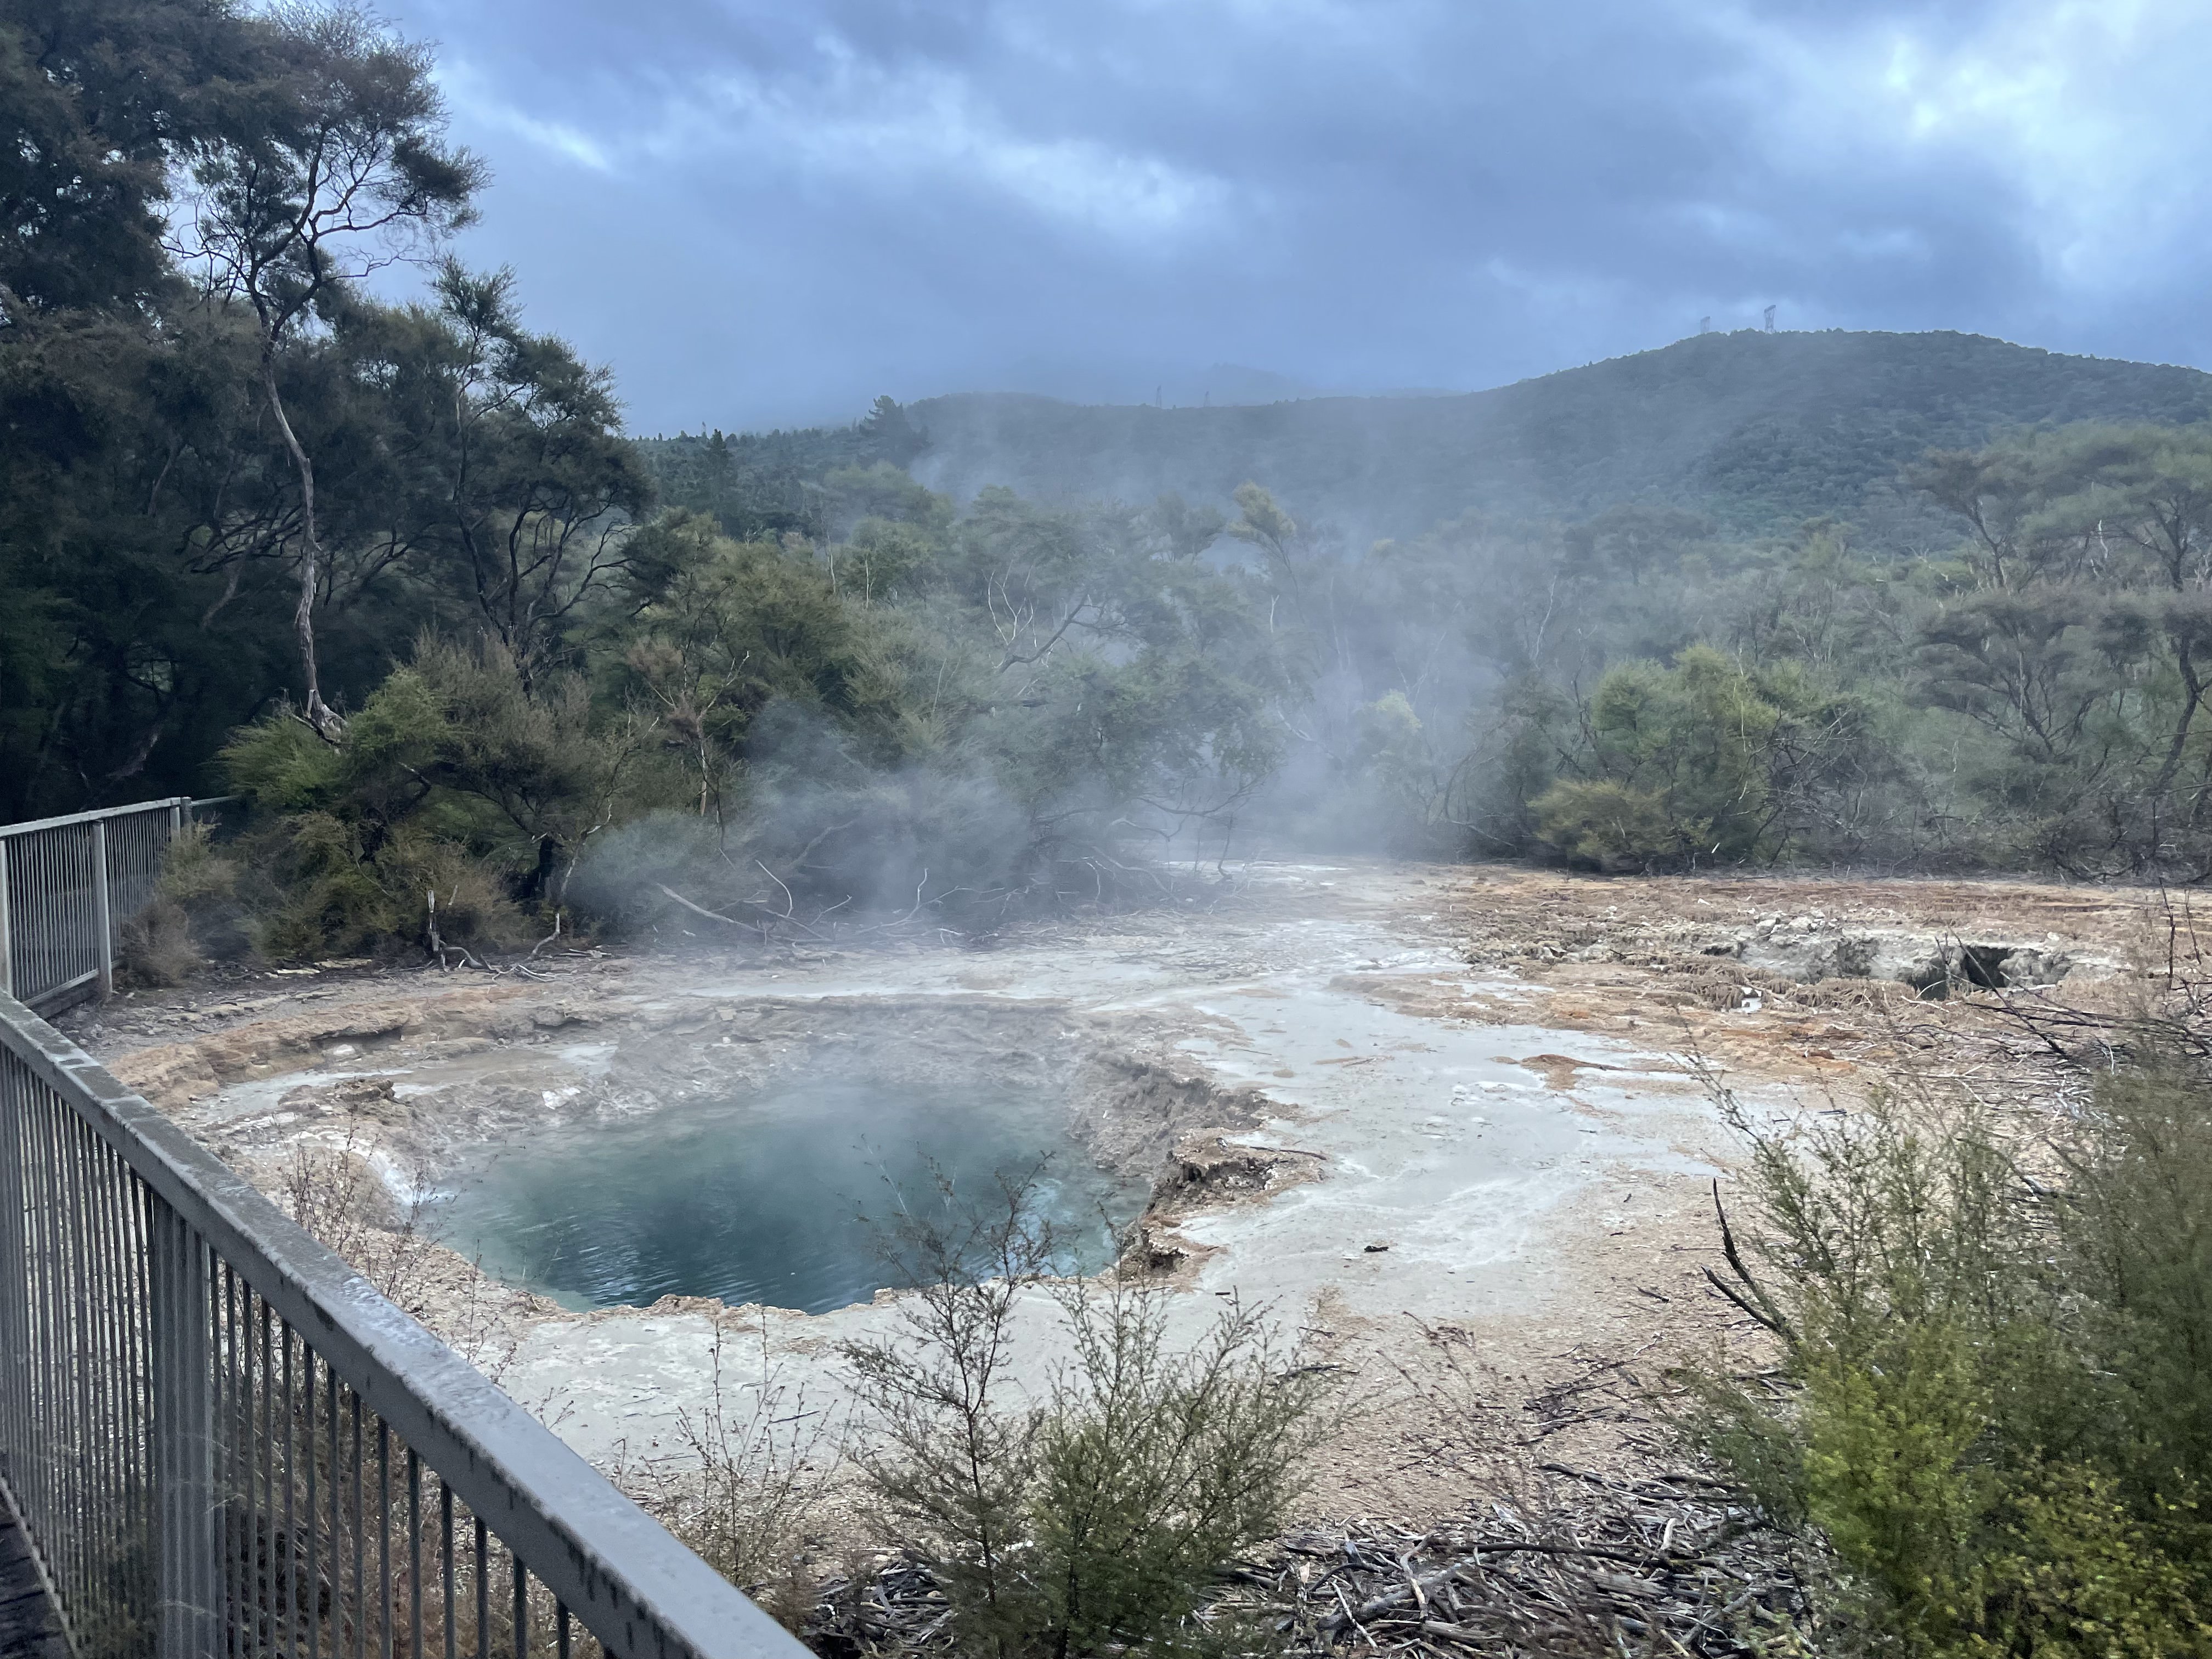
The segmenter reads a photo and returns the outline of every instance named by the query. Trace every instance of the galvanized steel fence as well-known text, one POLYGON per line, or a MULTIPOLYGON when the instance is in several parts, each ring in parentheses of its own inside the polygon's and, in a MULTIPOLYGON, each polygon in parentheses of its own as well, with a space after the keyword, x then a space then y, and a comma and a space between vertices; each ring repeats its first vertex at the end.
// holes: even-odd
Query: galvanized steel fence
POLYGON ((805 1650, 536 1421, 231 1171, 15 999, 0 995, 0 1495, 22 1519, 79 1659, 430 1659, 800 1656, 805 1650))
POLYGON ((179 797, 89 812, 0 826, 0 991, 49 1013, 87 996, 111 994, 121 931, 155 896, 163 855, 191 818, 191 798, 179 797))

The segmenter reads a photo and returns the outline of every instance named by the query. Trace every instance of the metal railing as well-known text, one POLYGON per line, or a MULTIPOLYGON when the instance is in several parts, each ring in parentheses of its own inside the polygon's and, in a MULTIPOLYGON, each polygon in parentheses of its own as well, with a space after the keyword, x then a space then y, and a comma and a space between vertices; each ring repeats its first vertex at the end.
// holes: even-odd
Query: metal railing
POLYGON ((164 853, 191 820, 194 802, 187 796, 0 826, 0 992, 48 1013, 88 996, 112 994, 116 957, 124 927, 155 897, 164 853))
POLYGON ((563 1659, 596 1652, 617 1659, 797 1658, 805 1650, 542 1425, 180 1130, 15 999, 0 995, 0 1495, 22 1520, 77 1659, 563 1659))

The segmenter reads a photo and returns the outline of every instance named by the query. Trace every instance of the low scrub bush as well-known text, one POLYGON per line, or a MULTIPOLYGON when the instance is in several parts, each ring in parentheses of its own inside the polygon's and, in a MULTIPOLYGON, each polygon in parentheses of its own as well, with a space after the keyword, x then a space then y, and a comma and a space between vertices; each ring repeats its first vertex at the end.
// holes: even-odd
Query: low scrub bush
POLYGON ((235 861, 215 848, 204 824, 186 825, 165 850, 153 898, 118 929, 118 967, 134 985, 155 988, 179 984, 210 956, 227 957, 240 954, 248 945, 237 896, 240 872, 235 861))
POLYGON ((790 1628, 798 1629, 811 1608, 813 1585, 805 1569, 806 1546, 844 1459, 842 1419, 810 1401, 804 1384, 788 1380, 763 1325, 744 1353, 719 1327, 710 1346, 711 1372, 706 1398, 696 1406, 678 1408, 675 1437, 679 1455, 622 1472, 656 1516, 701 1557, 790 1628))
POLYGON ((540 914, 558 907, 584 842, 622 812, 646 811, 665 796, 641 724, 595 713, 580 678, 551 672, 531 676, 495 641, 466 648, 426 635, 333 741, 286 711, 240 732, 222 755, 228 777, 259 814, 247 844, 265 889, 258 915, 260 946, 275 957, 386 953, 404 944, 427 945, 434 895, 440 936, 448 945, 480 952, 509 950, 545 933, 540 914))
POLYGON ((2212 1653, 2212 1534, 2200 1515, 2212 1447, 2212 1133, 2202 1077, 2169 1055, 2138 1048, 2130 1066, 2096 1081, 2088 1107, 2062 1137, 2035 1142, 1934 1092, 1884 1094, 1855 1109, 1777 1131, 1726 1103, 1750 1148, 1751 1209, 1741 1232, 1726 1234, 1731 1269, 1721 1285, 1775 1340, 1780 1366, 1744 1381, 1716 1366, 1692 1374, 1695 1438, 1832 1568, 1826 1615, 1847 1647, 1948 1659, 2005 1654, 2144 1656, 2212 1653))
POLYGON ((1850 700, 1822 691, 1800 671, 1749 671, 1707 645, 1684 649, 1670 668, 1644 661, 1622 664, 1606 672, 1589 705, 1582 776, 1562 778, 1528 804, 1542 840, 1570 859, 1624 870, 1741 861, 1787 852, 1819 801, 1861 764, 1864 717, 1850 700))
POLYGON ((955 1212, 910 1221, 892 1254, 917 1288, 898 1339, 848 1347, 862 1402, 881 1438, 856 1461, 886 1513, 926 1554, 948 1595, 962 1651, 1006 1656, 1192 1651, 1206 1643, 1193 1618, 1227 1560, 1276 1533, 1301 1490, 1299 1468, 1320 1435, 1327 1381, 1282 1347, 1265 1312, 1231 1305, 1192 1346, 1169 1341, 1166 1292, 1117 1273, 1092 1285, 1043 1285, 1054 1244, 1031 1215, 1026 1186, 1008 1184, 1003 1207, 983 1218, 955 1212), (1056 1313, 1071 1353, 1038 1395, 1023 1393, 1010 1371, 1023 1310, 1056 1313))
POLYGON ((301 1142, 283 1173, 280 1197, 291 1219, 352 1265, 380 1293, 412 1312, 419 1312, 432 1277, 435 1244, 425 1223, 427 1182, 422 1170, 415 1171, 403 1199, 386 1182, 374 1153, 357 1131, 349 1130, 337 1146, 301 1142))

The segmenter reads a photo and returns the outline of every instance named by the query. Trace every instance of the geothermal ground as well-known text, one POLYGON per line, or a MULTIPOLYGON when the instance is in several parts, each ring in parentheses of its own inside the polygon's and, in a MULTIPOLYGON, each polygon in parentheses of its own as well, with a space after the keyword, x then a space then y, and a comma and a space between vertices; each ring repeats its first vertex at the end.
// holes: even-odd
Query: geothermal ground
MULTIPOLYGON (((1342 1369, 1349 1425, 1317 1474, 1316 1518, 1431 1512, 1455 1502, 1450 1477, 1409 1449, 1407 1404, 1435 1379, 1443 1343, 1526 1406, 1529 1433, 1598 1460, 1639 1443, 1639 1413, 1607 1379, 1726 1335, 1729 1313, 1700 1274, 1717 1254, 1713 1193, 1735 1157, 1708 1086, 1717 1075, 1757 1113, 1825 1107, 1902 1064, 1997 1090, 2022 1074, 2000 1006, 2022 987, 2112 985, 2147 937, 2143 895, 2003 884, 1577 878, 1510 871, 1318 862, 1247 866, 1190 902, 1006 933, 984 951, 945 936, 848 948, 727 946, 706 939, 664 956, 542 955, 537 978, 327 965, 133 996, 73 1018, 79 1039, 227 1158, 282 1195, 312 1149, 358 1152, 380 1176, 386 1221, 479 1180, 505 1152, 670 1120, 740 1093, 824 1079, 973 1090, 1038 1102, 1084 1157, 1143 1206, 1141 1261, 1175 1291, 1173 1329, 1195 1335, 1229 1297, 1266 1306, 1310 1363, 1342 1369)), ((818 1315, 671 1296, 643 1307, 578 1308, 489 1278, 452 1252, 430 1252, 406 1280, 410 1300, 589 1458, 629 1470, 685 1456, 686 1431, 720 1386, 836 1417, 843 1383, 839 1344, 896 1328, 896 1291, 818 1315)), ((1026 1385, 1046 1380, 1060 1351, 1055 1305, 1041 1291, 1024 1310, 1018 1362, 1026 1385)))

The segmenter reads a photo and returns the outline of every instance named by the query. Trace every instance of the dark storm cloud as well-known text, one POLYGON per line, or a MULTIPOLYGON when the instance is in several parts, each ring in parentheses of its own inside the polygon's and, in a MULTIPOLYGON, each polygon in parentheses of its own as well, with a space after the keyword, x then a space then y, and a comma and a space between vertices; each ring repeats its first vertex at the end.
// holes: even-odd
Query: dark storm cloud
POLYGON ((518 265, 534 318, 614 364, 641 429, 851 415, 872 396, 1004 386, 1120 399, 1191 392, 1212 362, 1254 363, 1319 386, 1481 386, 1667 341, 1698 325, 1747 325, 1771 302, 1786 325, 1978 329, 2068 349, 2189 361, 2203 356, 2206 215, 2195 86, 2212 40, 2193 5, 2039 0, 1935 5, 1432 0, 1044 0, 925 5, 832 0, 610 5, 603 0, 410 0, 398 21, 437 40, 459 134, 493 160, 499 179, 466 256, 518 265))

